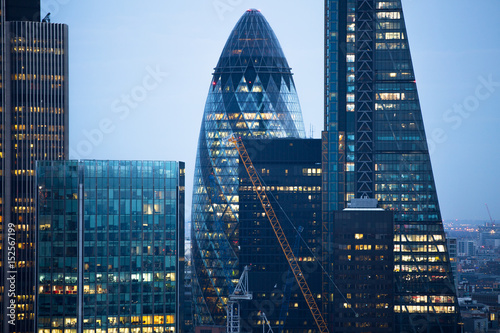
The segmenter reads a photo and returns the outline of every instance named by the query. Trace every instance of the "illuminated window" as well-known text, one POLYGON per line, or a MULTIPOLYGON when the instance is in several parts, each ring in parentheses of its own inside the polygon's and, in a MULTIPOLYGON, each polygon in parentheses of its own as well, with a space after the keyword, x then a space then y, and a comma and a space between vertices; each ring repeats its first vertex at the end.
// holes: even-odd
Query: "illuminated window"
POLYGON ((405 36, 401 33, 397 32, 389 32, 385 34, 385 39, 403 39, 404 37, 405 36))
POLYGON ((377 9, 393 9, 400 8, 400 6, 398 2, 394 1, 384 1, 382 2, 378 2, 377 5, 377 9))
POLYGON ((257 92, 259 93, 263 91, 263 87, 259 85, 254 85, 252 89, 252 92, 257 92))
POLYGON ((405 94, 403 93, 380 93, 376 94, 376 99, 379 100, 404 100, 405 98, 405 94))
POLYGON ((395 20, 396 19, 400 19, 401 17, 401 16, 400 12, 378 12, 377 15, 378 18, 381 19, 391 19, 395 20))

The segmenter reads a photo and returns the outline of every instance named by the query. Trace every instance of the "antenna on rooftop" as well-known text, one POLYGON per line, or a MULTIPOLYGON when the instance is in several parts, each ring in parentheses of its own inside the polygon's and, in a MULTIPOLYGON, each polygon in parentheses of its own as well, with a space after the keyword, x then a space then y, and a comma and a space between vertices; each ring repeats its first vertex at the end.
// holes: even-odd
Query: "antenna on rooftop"
POLYGON ((51 13, 49 12, 42 20, 43 23, 49 23, 51 22, 50 17, 51 13))

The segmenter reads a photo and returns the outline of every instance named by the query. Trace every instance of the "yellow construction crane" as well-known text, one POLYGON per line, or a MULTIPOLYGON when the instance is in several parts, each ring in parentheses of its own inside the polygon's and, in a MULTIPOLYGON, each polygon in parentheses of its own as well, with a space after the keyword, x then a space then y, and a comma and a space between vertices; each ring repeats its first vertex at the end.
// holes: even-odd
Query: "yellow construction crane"
POLYGON ((228 141, 234 144, 235 150, 237 150, 253 185, 256 193, 269 220, 275 234, 286 257, 292 271, 310 310, 313 317, 320 332, 325 333, 329 332, 327 325, 317 305, 304 276, 297 260, 273 209, 264 187, 242 142, 241 138, 230 137, 228 141))

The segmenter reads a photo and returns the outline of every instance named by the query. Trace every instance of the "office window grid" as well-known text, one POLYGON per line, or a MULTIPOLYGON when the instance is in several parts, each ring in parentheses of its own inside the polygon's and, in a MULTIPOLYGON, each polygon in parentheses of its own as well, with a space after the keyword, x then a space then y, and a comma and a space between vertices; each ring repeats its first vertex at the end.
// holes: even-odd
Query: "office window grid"
MULTIPOLYGON (((67 45, 67 26, 63 24, 50 24, 37 21, 39 6, 17 7, 18 2, 10 1, 0 1, 0 9, 2 50, 1 75, 2 85, 1 110, 2 138, 0 158, 2 162, 1 200, 2 222, 6 226, 13 225, 15 230, 10 236, 15 238, 15 261, 9 260, 14 257, 4 250, 6 243, 0 248, 1 279, 4 283, 9 275, 8 271, 16 273, 15 294, 15 311, 14 326, 10 325, 7 320, 1 321, 11 329, 20 332, 30 332, 34 331, 35 263, 35 203, 37 196, 35 185, 35 160, 62 160, 67 158, 68 144, 68 88, 66 75, 68 70, 67 45)), ((9 289, 4 287, 0 300, 2 318, 8 318, 3 304, 10 304, 9 289)), ((9 227, 3 227, 2 238, 6 241, 9 235, 9 227)))
POLYGON ((39 287, 38 332, 96 332, 173 332, 179 329, 180 315, 177 306, 180 294, 178 282, 182 275, 179 271, 179 256, 183 255, 179 247, 179 236, 183 234, 179 228, 181 204, 178 204, 183 192, 183 165, 175 162, 131 161, 70 161, 65 164, 50 162, 45 163, 39 162, 38 173, 41 210, 39 232, 39 287), (53 239, 62 239, 60 244, 53 239), (77 250, 78 240, 81 247, 77 250))
MULTIPOLYGON (((397 330, 411 330, 421 326, 429 330, 433 327, 451 328, 458 322, 458 312, 452 275, 424 128, 402 9, 401 1, 348 0, 344 2, 327 1, 326 27, 327 89, 325 96, 327 103, 335 96, 338 107, 336 118, 328 106, 325 112, 329 132, 323 135, 333 140, 325 149, 331 148, 327 155, 332 162, 338 151, 345 151, 345 158, 338 164, 338 181, 327 180, 323 187, 328 192, 337 191, 339 197, 337 207, 341 208, 354 197, 358 197, 364 192, 359 190, 360 178, 355 175, 366 171, 366 164, 360 163, 359 156, 364 157, 358 142, 363 134, 358 131, 367 120, 365 110, 359 110, 362 101, 372 103, 373 117, 369 120, 373 137, 373 153, 361 162, 371 161, 373 168, 374 198, 378 199, 380 207, 395 212, 395 261, 403 261, 405 265, 394 265, 397 285, 395 304, 397 330), (338 86, 330 79, 332 68, 328 72, 328 66, 338 68, 338 86), (367 37, 364 23, 367 19, 374 24, 371 35, 367 37), (447 304, 437 304, 432 296, 446 295, 447 304), (373 63, 372 73, 365 71, 367 55, 373 63), (363 51, 367 39, 373 45, 368 53, 363 51), (366 82, 372 82, 373 90, 367 90, 366 82), (331 44, 335 42, 340 43, 332 50, 331 44), (339 62, 334 62, 336 56, 339 62)), ((330 201, 324 204, 324 210, 334 206, 330 201)), ((323 167, 332 169, 331 162, 323 167)))
POLYGON ((335 244, 332 257, 334 277, 341 294, 334 292, 334 311, 332 327, 335 332, 351 332, 354 327, 372 332, 394 332, 394 268, 393 236, 394 232, 393 223, 393 215, 390 211, 363 210, 337 212, 334 217, 334 236, 335 244))
MULTIPOLYGON (((248 151, 255 151, 252 161, 268 191, 271 202, 290 245, 300 264, 302 270, 307 276, 307 282, 318 305, 321 301, 321 269, 316 259, 322 257, 321 236, 321 169, 318 169, 321 152, 320 140, 310 139, 281 139, 264 141, 245 140, 244 144, 248 151), (303 228, 298 248, 294 248, 297 241, 297 230, 303 228), (314 254, 309 251, 308 247, 312 249, 314 254)), ((253 294, 253 301, 241 303, 241 314, 244 321, 255 331, 260 329, 261 319, 256 313, 262 309, 273 327, 283 325, 285 331, 308 333, 315 323, 307 304, 289 268, 286 258, 252 185, 244 166, 240 162, 239 173, 240 185, 239 190, 240 220, 239 233, 240 245, 239 260, 240 270, 246 265, 251 265, 252 269, 249 273, 249 286, 253 294), (262 304, 270 304, 269 309, 262 304), (286 312, 286 316, 280 317, 286 312)))

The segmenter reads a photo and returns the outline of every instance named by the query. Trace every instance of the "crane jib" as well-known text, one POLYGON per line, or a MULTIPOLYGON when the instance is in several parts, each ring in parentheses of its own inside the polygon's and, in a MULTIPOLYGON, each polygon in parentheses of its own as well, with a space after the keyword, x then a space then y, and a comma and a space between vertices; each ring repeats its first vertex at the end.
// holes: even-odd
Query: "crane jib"
POLYGON ((312 315, 320 332, 328 333, 329 331, 326 323, 307 283, 300 267, 295 257, 291 247, 281 226, 263 186, 243 143, 241 138, 230 137, 228 141, 234 144, 235 150, 237 150, 252 183, 256 193, 268 218, 270 223, 284 253, 286 257, 290 267, 299 286, 312 315))

